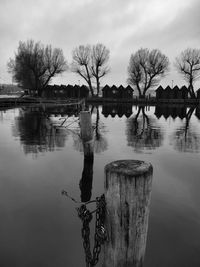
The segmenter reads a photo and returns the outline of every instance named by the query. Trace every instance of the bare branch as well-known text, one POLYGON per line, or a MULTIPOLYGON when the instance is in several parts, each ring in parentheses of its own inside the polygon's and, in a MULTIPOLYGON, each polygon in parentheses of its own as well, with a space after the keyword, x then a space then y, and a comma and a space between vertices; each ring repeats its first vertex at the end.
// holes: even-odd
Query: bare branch
POLYGON ((91 48, 89 45, 83 46, 85 45, 80 45, 73 50, 72 55, 73 61, 71 70, 79 75, 86 80, 87 84, 88 83, 91 94, 92 96, 94 93, 94 89, 93 91, 92 83, 91 78, 92 80, 92 75, 90 70, 91 56, 91 48))
POLYGON ((200 78, 200 49, 195 49, 189 48, 181 52, 181 54, 176 58, 175 62, 175 66, 177 70, 183 77, 188 83, 188 87, 190 95, 193 98, 195 98, 194 86, 194 82, 200 78))
POLYGON ((100 83, 100 79, 106 75, 109 71, 107 64, 109 57, 109 50, 102 44, 98 44, 93 46, 92 47, 88 45, 86 46, 81 45, 73 50, 72 55, 73 59, 72 66, 72 71, 76 73, 86 80, 89 86, 92 95, 94 94, 94 90, 92 86, 92 81, 93 77, 96 81, 97 89, 97 96, 99 93, 100 83))
POLYGON ((97 95, 99 95, 100 85, 100 79, 106 75, 109 71, 109 69, 107 65, 107 63, 109 59, 109 51, 104 45, 99 43, 100 44, 97 44, 92 47, 91 64, 91 73, 92 75, 96 80, 97 91, 97 95))
POLYGON ((18 52, 15 54, 15 58, 10 60, 8 64, 9 71, 11 71, 15 80, 22 86, 29 89, 38 91, 38 94, 41 95, 43 90, 50 81, 52 77, 63 72, 67 69, 67 63, 64 58, 62 50, 58 48, 53 49, 50 45, 45 46, 38 42, 35 43, 33 40, 29 40, 26 42, 19 41, 18 52))
POLYGON ((128 83, 136 87, 139 93, 139 97, 144 97, 146 92, 149 88, 154 86, 157 85, 161 77, 164 76, 168 69, 169 63, 169 61, 167 57, 158 50, 156 49, 150 51, 146 49, 141 48, 135 53, 131 55, 128 68, 128 83))

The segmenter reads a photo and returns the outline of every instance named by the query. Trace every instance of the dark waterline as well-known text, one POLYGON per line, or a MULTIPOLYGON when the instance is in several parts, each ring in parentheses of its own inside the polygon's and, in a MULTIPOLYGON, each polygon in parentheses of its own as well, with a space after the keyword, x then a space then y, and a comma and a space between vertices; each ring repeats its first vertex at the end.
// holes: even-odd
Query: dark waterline
MULTIPOLYGON (((83 198, 95 198, 104 192, 104 166, 109 162, 120 159, 136 159, 151 162, 154 168, 147 241, 144 267, 165 266, 200 266, 200 198, 199 194, 200 182, 200 170, 199 166, 200 152, 200 113, 199 109, 180 107, 133 107, 129 105, 105 105, 107 106, 91 107, 95 141, 94 148, 94 161, 87 164, 84 160, 83 149, 78 121, 78 114, 73 115, 72 110, 39 107, 14 109, 0 112, 0 144, 1 196, 0 211, 1 215, 0 228, 1 233, 0 252, 0 266, 6 267, 41 266, 85 266, 85 258, 81 235, 81 223, 75 210, 76 204, 68 198, 61 195, 61 190, 66 190, 71 196, 79 201, 83 198), (84 188, 84 176, 90 176, 90 180, 84 188)), ((102 266, 102 253, 101 258, 97 266, 102 266)))

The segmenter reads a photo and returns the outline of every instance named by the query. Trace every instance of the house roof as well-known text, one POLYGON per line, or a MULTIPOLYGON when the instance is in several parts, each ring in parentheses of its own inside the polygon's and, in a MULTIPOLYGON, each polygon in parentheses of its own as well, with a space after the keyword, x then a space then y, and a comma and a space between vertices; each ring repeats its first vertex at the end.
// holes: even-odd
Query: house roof
POLYGON ((89 91, 89 89, 86 85, 82 85, 81 84, 80 89, 89 91))
POLYGON ((172 90, 176 90, 179 91, 179 88, 176 84, 175 88, 174 86, 172 90))
POLYGON ((170 86, 168 86, 164 89, 166 90, 169 91, 167 90, 172 90, 170 86))
POLYGON ((187 90, 188 92, 188 89, 185 85, 181 87, 181 90, 187 90))
POLYGON ((162 86, 161 85, 154 91, 164 90, 162 86))
POLYGON ((127 90, 131 90, 134 91, 134 90, 129 84, 125 89, 127 90))
POLYGON ((118 88, 114 85, 112 85, 111 89, 113 90, 117 90, 118 88))
POLYGON ((102 91, 111 89, 109 85, 108 87, 107 83, 103 88, 102 91))

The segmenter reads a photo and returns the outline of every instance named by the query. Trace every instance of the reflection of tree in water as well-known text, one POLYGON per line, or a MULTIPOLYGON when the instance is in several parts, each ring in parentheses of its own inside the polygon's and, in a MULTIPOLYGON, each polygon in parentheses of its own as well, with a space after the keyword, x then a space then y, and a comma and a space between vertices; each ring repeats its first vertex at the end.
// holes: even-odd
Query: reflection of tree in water
POLYGON ((136 115, 136 116, 127 119, 127 125, 126 130, 128 145, 134 147, 135 151, 140 151, 146 148, 147 149, 154 149, 160 146, 162 142, 163 138, 163 134, 161 131, 160 127, 156 126, 156 121, 152 118, 146 115, 145 111, 145 107, 141 106, 140 106, 136 115))
POLYGON ((96 107, 96 119, 94 127, 94 149, 95 153, 100 153, 106 151, 108 147, 108 144, 106 139, 104 135, 105 133, 105 128, 104 124, 100 121, 99 109, 100 108, 96 107))
POLYGON ((64 147, 67 137, 68 132, 64 129, 55 127, 54 128, 47 114, 39 108, 27 108, 20 110, 19 117, 16 117, 15 124, 13 127, 13 133, 17 138, 19 135, 22 145, 23 143, 25 153, 36 153, 48 151, 53 151, 57 148, 64 147))
MULTIPOLYGON (((94 134, 94 152, 96 153, 100 153, 106 151, 108 148, 108 143, 106 138, 105 137, 105 133, 106 131, 105 126, 100 120, 99 108, 97 107, 96 107, 95 121, 93 122, 94 134)), ((83 146, 81 138, 79 133, 74 131, 73 140, 74 138, 74 146, 75 150, 82 152, 83 152, 83 146)), ((94 111, 94 107, 92 107, 91 112, 93 115, 94 111)))
POLYGON ((176 150, 180 151, 181 152, 196 152, 200 151, 200 136, 196 129, 191 125, 190 121, 193 113, 195 109, 195 107, 191 107, 187 112, 183 125, 174 132, 171 137, 171 142, 176 150))

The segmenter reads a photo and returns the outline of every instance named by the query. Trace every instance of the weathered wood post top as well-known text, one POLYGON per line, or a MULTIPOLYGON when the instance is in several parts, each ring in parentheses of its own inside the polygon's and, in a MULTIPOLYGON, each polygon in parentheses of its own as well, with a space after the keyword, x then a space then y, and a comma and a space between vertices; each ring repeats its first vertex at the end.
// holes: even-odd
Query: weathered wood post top
POLYGON ((119 175, 121 174, 126 177, 126 176, 130 177, 134 177, 134 178, 138 176, 138 177, 147 175, 148 176, 153 173, 153 168, 151 164, 143 161, 135 160, 120 160, 109 163, 105 167, 105 172, 114 173, 119 175))

